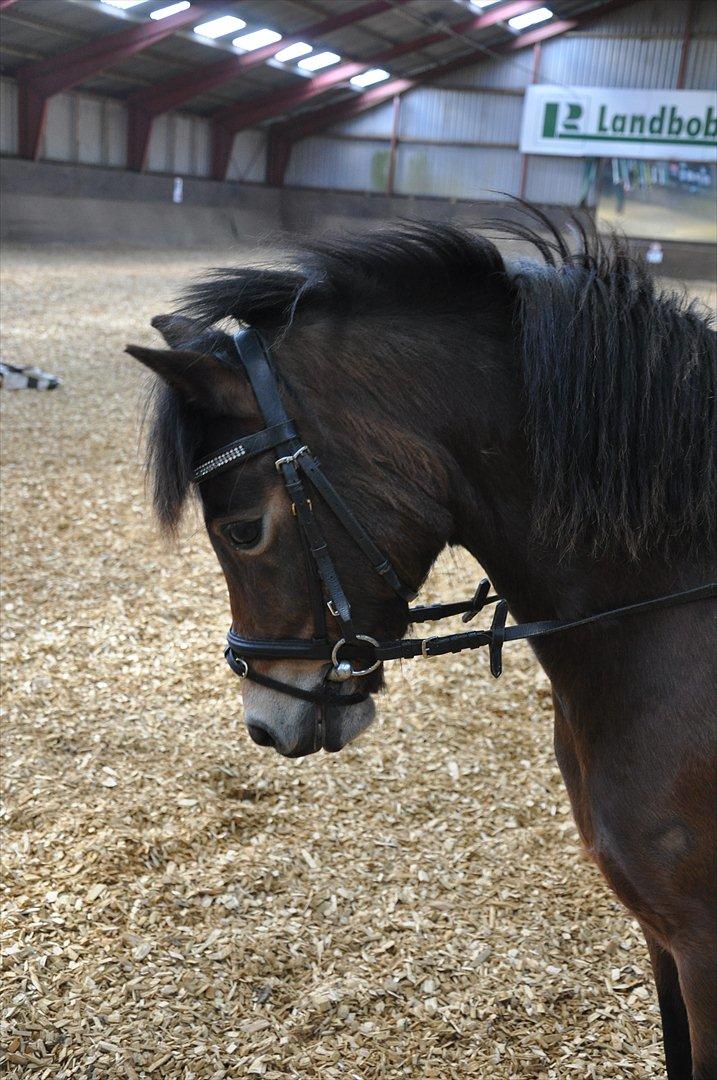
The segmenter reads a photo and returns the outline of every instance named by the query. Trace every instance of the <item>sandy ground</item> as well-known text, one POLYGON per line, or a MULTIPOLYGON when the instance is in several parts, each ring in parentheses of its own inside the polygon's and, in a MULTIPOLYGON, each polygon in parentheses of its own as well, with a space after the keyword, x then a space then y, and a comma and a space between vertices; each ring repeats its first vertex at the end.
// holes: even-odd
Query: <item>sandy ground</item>
MULTIPOLYGON (((159 540, 144 494, 138 446, 142 376, 121 350, 126 341, 152 342, 148 321, 200 266, 232 257, 15 250, 5 254, 4 353, 12 363, 35 363, 63 376, 58 392, 4 395, 4 782, 7 801, 4 836, 4 1074, 14 1077, 324 1078, 328 1080, 613 1077, 662 1076, 658 1020, 646 953, 637 928, 581 853, 552 750, 548 687, 526 647, 510 647, 503 680, 490 679, 485 656, 455 657, 391 667, 378 725, 342 754, 288 762, 252 744, 243 730, 238 684, 220 655, 229 612, 219 569, 196 522, 172 550, 159 540)), ((478 569, 462 559, 440 563, 427 594, 464 595, 473 589, 478 569)))

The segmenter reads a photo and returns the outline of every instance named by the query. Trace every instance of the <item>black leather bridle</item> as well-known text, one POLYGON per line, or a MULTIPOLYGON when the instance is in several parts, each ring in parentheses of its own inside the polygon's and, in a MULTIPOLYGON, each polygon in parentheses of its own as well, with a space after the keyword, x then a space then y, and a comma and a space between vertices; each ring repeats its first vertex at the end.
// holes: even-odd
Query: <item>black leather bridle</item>
POLYGON ((339 688, 329 685, 370 674, 388 660, 417 657, 428 657, 488 646, 491 674, 497 678, 502 672, 502 648, 505 642, 543 637, 605 620, 716 597, 717 582, 572 620, 545 620, 506 627, 507 602, 490 593, 490 582, 483 578, 471 600, 407 608, 409 624, 438 620, 460 614, 467 623, 487 605, 496 604, 490 628, 434 637, 401 639, 381 642, 356 630, 349 603, 314 512, 307 484, 320 496, 375 569, 407 605, 417 594, 402 582, 385 554, 380 550, 324 474, 319 463, 300 438, 281 401, 269 349, 255 329, 249 328, 234 335, 235 353, 224 352, 216 358, 247 375, 266 428, 231 443, 195 464, 194 479, 198 484, 268 450, 275 454, 275 467, 283 477, 301 537, 314 622, 314 636, 310 639, 246 639, 229 629, 225 657, 235 674, 296 698, 317 704, 345 707, 367 699, 369 691, 342 694, 339 688), (331 665, 326 682, 317 690, 309 690, 265 676, 250 667, 249 660, 321 660, 331 665), (326 610, 338 621, 341 636, 335 642, 329 639, 326 610))

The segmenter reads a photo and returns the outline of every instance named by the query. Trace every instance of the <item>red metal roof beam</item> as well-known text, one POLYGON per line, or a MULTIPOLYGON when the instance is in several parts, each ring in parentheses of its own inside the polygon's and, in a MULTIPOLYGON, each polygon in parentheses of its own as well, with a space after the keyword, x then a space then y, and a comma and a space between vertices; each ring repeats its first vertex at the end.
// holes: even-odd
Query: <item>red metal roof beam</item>
POLYGON ((239 131, 292 110, 335 86, 345 82, 369 68, 434 44, 457 32, 463 33, 485 29, 498 23, 541 6, 540 0, 515 0, 513 2, 461 21, 450 27, 396 45, 384 50, 364 61, 357 61, 341 64, 279 94, 270 94, 247 104, 231 105, 213 115, 213 163, 212 174, 215 179, 225 179, 235 134, 239 131))
MULTIPOLYGON (((293 143, 333 124, 353 117, 378 106, 393 97, 402 94, 454 71, 489 58, 483 51, 476 51, 437 66, 416 76, 387 81, 332 105, 315 111, 304 118, 298 117, 272 126, 270 130, 274 144, 282 147, 282 158, 285 170, 289 160, 291 147, 287 147, 286 142, 293 143)), ((491 53, 508 54, 547 39, 561 35, 612 11, 628 5, 635 0, 606 0, 606 2, 571 20, 559 20, 530 33, 522 34, 510 41, 491 47, 491 53)), ((274 166, 272 180, 279 187, 283 182, 283 174, 274 166)))
POLYGON ((19 152, 21 157, 37 159, 46 117, 48 99, 156 44, 172 34, 195 22, 209 10, 202 4, 193 4, 191 8, 177 13, 162 20, 150 20, 130 26, 54 56, 24 65, 17 71, 19 123, 19 152))
MULTIPOLYGON (((154 118, 228 82, 250 69, 265 63, 286 47, 307 38, 318 38, 357 22, 366 20, 393 8, 392 0, 372 0, 360 7, 342 11, 264 47, 239 55, 233 55, 191 73, 184 72, 157 85, 136 91, 128 99, 128 167, 140 172, 145 166, 152 124, 154 118)), ((402 4, 408 0, 397 0, 402 4)))
MULTIPOLYGON (((268 95, 247 104, 230 105, 214 114, 213 119, 234 132, 272 118, 308 101, 332 87, 349 80, 367 69, 434 44, 450 36, 450 30, 440 30, 419 38, 400 43, 382 51, 363 61, 348 62, 332 68, 281 93, 268 95)), ((540 0, 517 0, 496 11, 488 11, 481 15, 462 21, 451 28, 453 32, 477 31, 540 6, 540 0)))

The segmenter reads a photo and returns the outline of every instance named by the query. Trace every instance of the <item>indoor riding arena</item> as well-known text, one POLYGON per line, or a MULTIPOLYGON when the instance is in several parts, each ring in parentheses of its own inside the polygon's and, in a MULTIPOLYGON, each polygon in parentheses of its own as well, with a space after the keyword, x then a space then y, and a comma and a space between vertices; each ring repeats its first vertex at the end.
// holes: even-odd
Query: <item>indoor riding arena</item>
MULTIPOLYGON (((305 704, 249 682, 254 659, 236 659, 242 680, 223 662, 224 634, 238 613, 193 497, 174 537, 164 535, 154 513, 144 447, 153 422, 147 396, 154 377, 124 349, 164 347, 150 320, 173 309, 190 284, 213 267, 295 268, 303 243, 330 238, 329 248, 406 221, 448 223, 493 237, 506 260, 541 258, 517 233, 531 203, 541 236, 560 229, 572 249, 583 229, 628 237, 639 273, 700 302, 699 318, 715 306, 716 9, 706 0, 2 0, 2 528, 3 780, 2 1075, 14 1078, 349 1080, 536 1080, 662 1078, 667 1075, 658 999, 643 931, 582 844, 554 750, 552 683, 527 640, 505 643, 502 677, 493 678, 488 648, 387 662, 374 723, 340 752, 285 758, 247 732, 243 701, 276 700, 278 716, 298 714, 305 704)), ((487 572, 458 543, 440 553, 417 603, 466 601, 487 572)), ((383 587, 351 540, 329 531, 340 579, 383 587)), ((457 634, 489 628, 498 604, 465 625, 459 614, 407 636, 457 634)), ((384 534, 348 484, 334 484, 374 540, 384 534)), ((342 666, 360 690, 356 666, 334 662, 319 693, 340 694, 342 666)), ((623 604, 708 581, 704 577, 623 596, 623 604)), ((336 431, 356 405, 359 391, 346 380, 336 431)), ((327 478, 336 478, 331 430, 319 456, 327 478)), ((293 661, 255 663, 290 681, 293 661)), ((258 598, 251 619, 254 638, 283 636, 262 630, 258 598)), ((301 557, 285 572, 305 592, 301 557)), ((677 1065, 669 1078, 689 1078, 693 1069, 677 1065)), ((322 717, 339 706, 306 705, 322 717)), ((387 551, 401 569, 401 543, 387 551)))

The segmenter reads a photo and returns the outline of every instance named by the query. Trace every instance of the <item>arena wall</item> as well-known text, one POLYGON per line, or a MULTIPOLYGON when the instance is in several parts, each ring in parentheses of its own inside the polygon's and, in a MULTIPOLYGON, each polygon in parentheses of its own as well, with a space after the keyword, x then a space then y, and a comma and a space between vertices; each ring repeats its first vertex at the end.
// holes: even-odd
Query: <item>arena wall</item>
MULTIPOLYGON (((402 96, 393 194, 406 196, 488 201, 519 194, 542 204, 573 206, 594 200, 584 159, 521 155, 518 145, 524 91, 531 82, 640 88, 675 87, 685 40, 687 4, 670 0, 644 0, 542 44, 537 55, 529 48, 505 57, 490 58, 402 96)), ((391 102, 296 144, 286 176, 286 187, 385 193, 394 106, 391 102)), ((52 97, 40 160, 126 169, 126 109, 120 100, 74 91, 52 97)), ((185 112, 171 112, 158 118, 153 127, 147 173, 205 179, 210 173, 210 119, 185 112)), ((707 0, 699 0, 692 19, 683 78, 685 89, 711 89, 717 64, 717 8, 707 0)), ((266 132, 248 129, 236 136, 227 180, 261 184, 266 174, 266 132)), ((1 82, 0 149, 9 157, 17 153, 17 88, 10 78, 1 82)))

